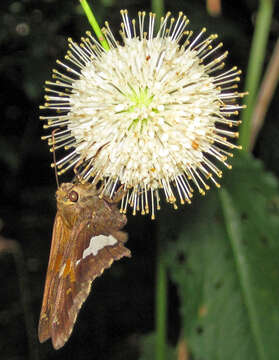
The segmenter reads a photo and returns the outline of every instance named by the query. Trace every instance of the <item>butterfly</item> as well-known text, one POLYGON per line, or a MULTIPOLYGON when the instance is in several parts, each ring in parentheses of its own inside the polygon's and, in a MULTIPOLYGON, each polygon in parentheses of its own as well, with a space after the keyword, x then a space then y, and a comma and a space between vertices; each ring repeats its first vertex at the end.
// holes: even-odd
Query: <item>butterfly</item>
POLYGON ((71 183, 62 183, 56 192, 57 204, 57 212, 53 228, 52 240, 41 311, 38 329, 39 341, 43 342, 50 338, 55 349, 61 348, 68 340, 72 332, 77 316, 82 305, 88 296, 94 279, 102 274, 104 270, 110 267, 114 261, 126 257, 131 257, 130 250, 123 246, 127 240, 127 234, 121 230, 127 222, 126 216, 120 213, 116 203, 121 199, 99 198, 100 191, 93 184, 77 182, 77 184, 71 183))

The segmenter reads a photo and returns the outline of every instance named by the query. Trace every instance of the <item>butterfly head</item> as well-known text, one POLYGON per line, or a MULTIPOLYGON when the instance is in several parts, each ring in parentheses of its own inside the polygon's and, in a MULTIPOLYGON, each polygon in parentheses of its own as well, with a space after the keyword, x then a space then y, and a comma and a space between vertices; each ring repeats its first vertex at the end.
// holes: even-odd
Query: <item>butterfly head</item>
POLYGON ((76 184, 70 183, 62 183, 58 189, 56 193, 57 203, 57 208, 60 214, 64 217, 65 222, 72 225, 76 219, 79 215, 80 211, 86 207, 91 206, 91 208, 96 200, 96 192, 95 187, 88 183, 84 184, 80 183, 76 184))
POLYGON ((63 203, 63 205, 69 205, 77 203, 87 198, 89 193, 94 196, 95 191, 94 187, 90 184, 84 184, 62 183, 60 187, 58 189, 56 193, 57 202, 59 203, 63 203))

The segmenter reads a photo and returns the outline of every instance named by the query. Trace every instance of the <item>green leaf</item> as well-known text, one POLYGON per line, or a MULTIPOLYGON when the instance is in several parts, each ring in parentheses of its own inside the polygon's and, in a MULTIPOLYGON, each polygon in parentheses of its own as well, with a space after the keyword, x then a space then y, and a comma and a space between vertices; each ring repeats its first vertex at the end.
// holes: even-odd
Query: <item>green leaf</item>
POLYGON ((224 174, 225 182, 221 191, 211 190, 204 199, 176 214, 171 221, 168 213, 168 221, 162 221, 161 236, 167 239, 177 239, 169 244, 167 251, 167 259, 173 281, 177 284, 181 303, 182 325, 185 337, 195 359, 208 360, 278 360, 279 308, 279 202, 278 185, 276 180, 272 175, 265 173, 260 162, 247 155, 243 156, 234 162, 232 172, 224 174))

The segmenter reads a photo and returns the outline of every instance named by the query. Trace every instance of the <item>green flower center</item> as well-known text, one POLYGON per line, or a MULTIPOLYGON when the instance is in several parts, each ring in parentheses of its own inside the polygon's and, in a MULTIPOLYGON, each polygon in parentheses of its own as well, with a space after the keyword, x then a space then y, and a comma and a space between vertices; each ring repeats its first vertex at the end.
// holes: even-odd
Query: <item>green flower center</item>
POLYGON ((135 105, 130 106, 127 110, 127 112, 132 112, 139 108, 147 108, 151 103, 154 97, 154 95, 150 95, 148 86, 143 89, 141 87, 138 92, 135 92, 134 88, 133 90, 132 88, 132 93, 129 97, 129 98, 133 103, 135 105))

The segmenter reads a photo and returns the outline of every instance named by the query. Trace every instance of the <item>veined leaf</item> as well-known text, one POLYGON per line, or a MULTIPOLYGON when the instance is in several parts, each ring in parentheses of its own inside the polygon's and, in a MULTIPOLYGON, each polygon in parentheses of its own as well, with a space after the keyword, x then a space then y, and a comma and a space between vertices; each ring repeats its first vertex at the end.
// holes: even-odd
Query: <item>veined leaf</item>
POLYGON ((245 154, 234 163, 232 172, 226 174, 223 189, 216 191, 211 190, 205 198, 173 217, 174 221, 163 222, 162 234, 166 239, 178 237, 176 241, 170 243, 167 256, 172 278, 177 285, 181 303, 182 326, 186 340, 191 349, 194 360, 277 360, 279 352, 278 336, 279 331, 279 197, 277 181, 271 174, 265 173, 261 163, 245 154))

